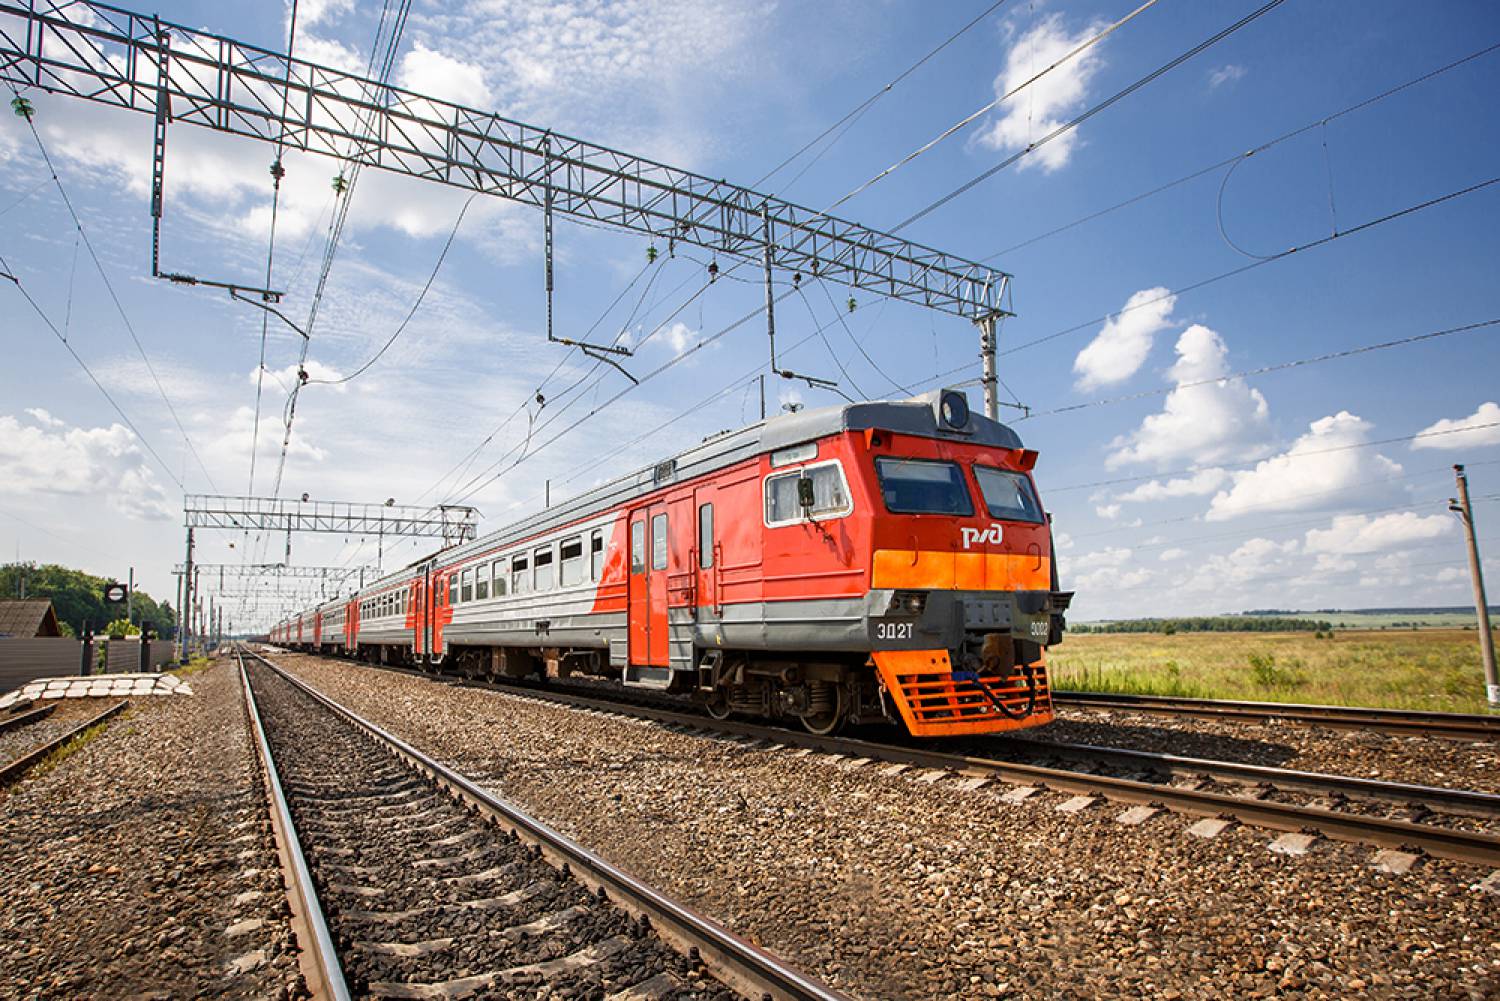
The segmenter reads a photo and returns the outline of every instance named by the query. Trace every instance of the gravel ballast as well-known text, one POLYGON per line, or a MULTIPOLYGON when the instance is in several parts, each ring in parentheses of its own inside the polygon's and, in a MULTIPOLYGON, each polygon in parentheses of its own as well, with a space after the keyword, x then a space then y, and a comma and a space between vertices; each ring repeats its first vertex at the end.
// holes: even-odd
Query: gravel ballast
MULTIPOLYGON (((227 659, 193 675, 193 696, 141 697, 87 742, 0 793, 0 996, 28 998, 158 998, 221 997, 288 998, 300 995, 298 968, 285 915, 285 896, 254 751, 246 725, 238 673, 227 659)), ((82 699, 68 702, 98 713, 117 699, 82 699)))
POLYGON ((1133 996, 1492 997, 1500 992, 1500 897, 1475 887, 1491 874, 1471 866, 1430 859, 1400 877, 1373 868, 1373 848, 1318 840, 1304 856, 1270 851, 1271 832, 1233 826, 1211 841, 1186 834, 1194 819, 1160 813, 1132 828, 1115 821, 1126 808, 1100 800, 1071 815, 1056 810, 1069 797, 1043 791, 1012 804, 1004 784, 969 789, 957 779, 775 748, 757 747, 625 719, 318 658, 282 655, 275 658, 321 690, 483 782, 602 855, 819 977, 864 997, 1133 996))

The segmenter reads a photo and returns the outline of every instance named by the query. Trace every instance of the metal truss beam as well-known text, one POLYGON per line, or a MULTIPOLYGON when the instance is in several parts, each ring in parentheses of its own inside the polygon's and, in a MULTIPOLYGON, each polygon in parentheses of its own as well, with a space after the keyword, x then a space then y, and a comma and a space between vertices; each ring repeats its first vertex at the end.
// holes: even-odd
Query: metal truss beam
MULTIPOLYGON (((207 577, 215 577, 219 580, 231 579, 280 580, 312 580, 341 582, 360 575, 365 571, 358 567, 291 566, 284 564, 259 564, 195 563, 195 567, 207 577)), ((177 564, 172 573, 181 574, 184 570, 183 564, 177 564)))
POLYGON ((18 87, 34 87, 182 122, 273 143, 285 136, 285 146, 484 193, 667 241, 689 243, 732 257, 758 261, 769 247, 772 266, 980 321, 1003 313, 1009 276, 1001 271, 761 193, 484 112, 441 101, 247 44, 88 0, 0 0, 0 78, 18 87))
POLYGON ((412 506, 333 501, 304 501, 236 495, 187 495, 184 499, 185 527, 275 532, 309 532, 392 537, 439 537, 448 545, 471 541, 477 533, 478 511, 473 507, 445 505, 427 508, 412 506))

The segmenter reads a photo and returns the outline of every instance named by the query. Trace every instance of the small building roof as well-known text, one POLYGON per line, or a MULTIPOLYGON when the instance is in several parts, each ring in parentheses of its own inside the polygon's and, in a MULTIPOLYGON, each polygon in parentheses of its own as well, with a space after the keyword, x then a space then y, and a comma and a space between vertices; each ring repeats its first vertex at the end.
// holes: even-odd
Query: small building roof
POLYGON ((32 638, 61 636, 61 631, 50 599, 22 599, 0 600, 0 637, 32 638))

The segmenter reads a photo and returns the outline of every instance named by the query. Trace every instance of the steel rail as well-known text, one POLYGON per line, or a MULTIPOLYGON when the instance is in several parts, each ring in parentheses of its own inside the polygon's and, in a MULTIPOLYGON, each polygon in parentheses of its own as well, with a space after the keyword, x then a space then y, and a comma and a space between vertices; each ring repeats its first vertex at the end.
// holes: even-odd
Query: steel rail
POLYGON ((1451 813, 1479 817, 1500 817, 1500 795, 1469 789, 1449 788, 1257 765, 1246 763, 1083 744, 1056 742, 1028 737, 1002 737, 1008 745, 1026 753, 1051 755, 1087 762, 1105 760, 1128 766, 1168 772, 1175 775, 1201 775, 1223 781, 1248 784, 1262 784, 1285 790, 1341 795, 1368 800, 1419 804, 1451 813))
POLYGON ((58 737, 14 759, 0 769, 0 785, 5 785, 17 780, 28 770, 54 751, 59 749, 84 732, 106 721, 124 710, 129 704, 128 700, 119 702, 95 716, 77 725, 58 737))
POLYGON ((246 712, 251 722, 267 795, 278 853, 281 859, 294 930, 307 933, 296 936, 302 946, 299 964, 315 1001, 348 1001, 351 997, 337 953, 276 767, 241 652, 235 650, 245 697, 246 712))
POLYGON ((726 733, 838 755, 860 757, 947 771, 970 777, 999 778, 1018 785, 1041 786, 1055 791, 1100 796, 1115 802, 1157 806, 1182 814, 1227 818, 1255 827, 1295 832, 1313 829, 1332 839, 1367 844, 1382 848, 1415 849, 1431 856, 1500 868, 1500 835, 1286 803, 1088 773, 842 737, 824 736, 735 720, 716 720, 700 715, 560 692, 488 686, 514 695, 616 713, 630 714, 701 731, 726 733))
POLYGON ((849 1001, 847 996, 790 968, 780 960, 700 914, 675 901, 599 857, 529 814, 296 678, 259 653, 247 649, 249 655, 325 707, 385 745, 441 785, 508 825, 515 835, 541 848, 544 855, 595 891, 602 888, 621 907, 634 914, 647 916, 656 932, 684 953, 695 950, 708 969, 724 983, 750 998, 772 997, 778 1001, 849 1001))
POLYGON ((0 733, 22 727, 30 723, 39 721, 50 715, 56 709, 55 704, 15 714, 0 720, 0 733))
POLYGON ((1500 740, 1500 716, 1429 711, 1268 702, 1219 700, 1158 696, 1067 691, 1053 691, 1054 705, 1134 711, 1220 720, 1276 720, 1301 724, 1368 730, 1410 735, 1425 735, 1467 740, 1500 740))

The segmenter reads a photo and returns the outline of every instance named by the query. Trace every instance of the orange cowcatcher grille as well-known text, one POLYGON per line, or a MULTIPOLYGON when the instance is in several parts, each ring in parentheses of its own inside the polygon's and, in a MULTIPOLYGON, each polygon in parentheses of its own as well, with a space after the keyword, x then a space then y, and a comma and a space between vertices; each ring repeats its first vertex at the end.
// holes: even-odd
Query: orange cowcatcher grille
POLYGON ((880 651, 873 654, 881 679, 908 729, 915 736, 941 736, 986 733, 1036 726, 1051 721, 1053 714, 1044 661, 1018 666, 1010 678, 1004 681, 997 675, 980 674, 988 695, 971 681, 955 678, 947 650, 930 651, 880 651), (1030 714, 1025 715, 1030 697, 1028 678, 1035 679, 1036 695, 1030 714), (997 709, 991 697, 1004 705, 1011 715, 997 709))

